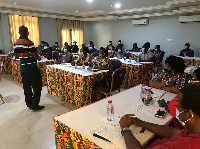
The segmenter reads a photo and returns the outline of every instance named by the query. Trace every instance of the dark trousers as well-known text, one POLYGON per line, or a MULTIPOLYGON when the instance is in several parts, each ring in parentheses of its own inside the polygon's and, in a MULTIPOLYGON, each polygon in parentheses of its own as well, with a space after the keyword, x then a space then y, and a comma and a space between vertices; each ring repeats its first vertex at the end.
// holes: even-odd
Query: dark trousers
POLYGON ((21 72, 23 86, 25 98, 25 100, 27 107, 33 108, 37 107, 40 101, 41 92, 42 88, 42 77, 40 73, 40 71, 35 71, 37 72, 21 72))

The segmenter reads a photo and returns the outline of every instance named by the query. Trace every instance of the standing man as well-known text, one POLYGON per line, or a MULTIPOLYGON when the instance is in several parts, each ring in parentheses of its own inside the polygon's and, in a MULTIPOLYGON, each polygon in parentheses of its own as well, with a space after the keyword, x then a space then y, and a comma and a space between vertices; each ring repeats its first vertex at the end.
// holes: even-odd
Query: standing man
POLYGON ((28 39, 29 31, 28 33, 28 28, 24 26, 20 26, 19 29, 20 38, 15 42, 14 47, 15 58, 18 59, 19 57, 20 61, 20 68, 22 79, 24 92, 26 105, 32 110, 37 111, 35 110, 40 110, 44 109, 44 106, 39 106, 40 99, 42 87, 42 77, 40 73, 40 71, 37 65, 37 60, 40 60, 40 57, 37 55, 36 50, 37 50, 34 45, 34 43, 30 40, 28 39), (33 88, 33 93, 32 91, 33 88))

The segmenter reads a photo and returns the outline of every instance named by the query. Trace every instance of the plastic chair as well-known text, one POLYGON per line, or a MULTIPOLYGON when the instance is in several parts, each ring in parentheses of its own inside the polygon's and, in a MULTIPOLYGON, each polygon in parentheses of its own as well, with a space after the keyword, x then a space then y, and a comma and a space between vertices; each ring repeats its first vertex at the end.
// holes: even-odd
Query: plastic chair
POLYGON ((96 91, 101 93, 105 95, 106 97, 110 96, 111 92, 117 90, 118 90, 119 93, 120 91, 120 89, 123 82, 126 70, 125 68, 120 68, 116 70, 115 70, 112 75, 111 86, 110 88, 106 88, 101 86, 96 86, 95 89, 96 91))
POLYGON ((118 69, 122 66, 122 62, 121 61, 117 59, 112 59, 114 60, 110 60, 111 66, 112 64, 113 71, 117 70, 118 69))
POLYGON ((93 58, 99 56, 99 54, 97 53, 92 53, 92 56, 93 58))
POLYGON ((130 59, 128 58, 131 57, 131 53, 126 52, 125 54, 124 52, 124 57, 126 57, 126 59, 130 59))

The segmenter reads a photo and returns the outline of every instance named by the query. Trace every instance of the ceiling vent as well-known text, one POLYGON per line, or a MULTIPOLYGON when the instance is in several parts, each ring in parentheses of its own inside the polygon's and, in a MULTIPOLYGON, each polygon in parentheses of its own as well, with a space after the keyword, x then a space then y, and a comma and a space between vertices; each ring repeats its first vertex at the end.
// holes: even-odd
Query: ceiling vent
POLYGON ((182 23, 187 23, 196 22, 200 22, 200 15, 194 15, 192 16, 180 16, 179 18, 179 22, 182 23))
POLYGON ((139 20, 132 20, 132 25, 148 25, 149 24, 149 20, 147 19, 141 19, 139 20))

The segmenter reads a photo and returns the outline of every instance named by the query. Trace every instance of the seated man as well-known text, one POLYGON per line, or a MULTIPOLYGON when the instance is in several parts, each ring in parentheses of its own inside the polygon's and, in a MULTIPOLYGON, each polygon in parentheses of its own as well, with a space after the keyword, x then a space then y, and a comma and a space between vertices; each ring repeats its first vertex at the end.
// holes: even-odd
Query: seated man
POLYGON ((140 50, 137 46, 137 43, 134 43, 133 46, 132 50, 130 51, 135 52, 140 52, 140 50))
POLYGON ((199 101, 200 94, 199 89, 200 91, 200 86, 194 85, 190 85, 185 87, 184 87, 178 97, 177 114, 178 120, 182 123, 185 128, 184 130, 181 130, 167 126, 154 124, 143 121, 138 118, 133 114, 128 114, 122 117, 120 121, 120 126, 122 129, 122 134, 124 137, 125 142, 127 149, 141 149, 143 148, 139 141, 136 139, 129 128, 132 125, 137 125, 142 127, 155 134, 159 137, 164 139, 158 139, 149 145, 147 148, 156 149, 174 149, 178 148, 183 149, 192 149, 190 148, 196 149, 200 148, 200 129, 199 125, 200 121, 200 99, 199 101))
POLYGON ((60 54, 61 51, 61 49, 60 46, 58 44, 58 42, 55 42, 55 45, 52 46, 52 51, 53 51, 57 50, 60 54))
POLYGON ((106 48, 108 51, 109 49, 111 53, 113 50, 114 52, 115 48, 112 44, 112 41, 109 41, 109 46, 108 44, 106 48))
POLYGON ((190 49, 190 44, 188 43, 186 43, 184 49, 180 51, 179 57, 180 56, 186 57, 186 56, 190 57, 194 57, 194 51, 190 49))
POLYGON ((79 50, 78 46, 75 44, 78 42, 74 41, 72 45, 72 53, 77 53, 79 50))
POLYGON ((42 55, 49 60, 52 58, 52 52, 49 47, 47 42, 45 42, 44 45, 44 50, 42 51, 42 55))

